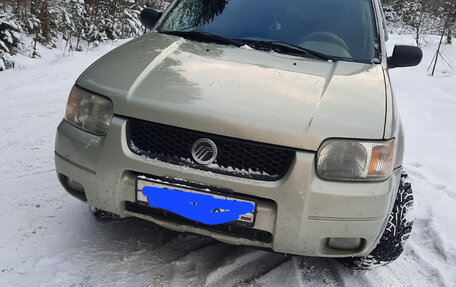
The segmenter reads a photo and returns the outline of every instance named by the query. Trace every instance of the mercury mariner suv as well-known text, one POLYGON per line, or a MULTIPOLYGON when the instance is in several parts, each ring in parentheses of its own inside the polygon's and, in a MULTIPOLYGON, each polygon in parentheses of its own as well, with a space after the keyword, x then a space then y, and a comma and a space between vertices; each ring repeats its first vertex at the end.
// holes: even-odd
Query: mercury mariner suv
POLYGON ((402 168, 404 149, 403 129, 392 92, 388 69, 418 65, 422 58, 421 49, 409 46, 396 46, 391 57, 387 57, 385 20, 378 0, 181 0, 172 2, 163 13, 147 8, 140 14, 146 33, 113 50, 91 65, 77 80, 69 96, 64 120, 58 126, 55 147, 55 162, 59 181, 68 192, 100 212, 145 219, 173 230, 205 235, 227 243, 265 248, 278 252, 309 256, 338 257, 347 267, 366 268, 395 260, 403 250, 403 242, 410 235, 412 222, 407 214, 413 200, 411 187, 402 168))

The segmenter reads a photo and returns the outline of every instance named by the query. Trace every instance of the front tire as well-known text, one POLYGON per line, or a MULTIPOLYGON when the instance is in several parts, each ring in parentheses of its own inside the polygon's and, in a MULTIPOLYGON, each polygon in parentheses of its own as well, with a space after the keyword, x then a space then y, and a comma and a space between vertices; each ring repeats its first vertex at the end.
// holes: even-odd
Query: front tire
POLYGON ((405 242, 409 237, 412 230, 413 221, 410 217, 409 214, 413 204, 413 196, 411 184, 407 179, 408 175, 402 171, 398 193, 386 228, 378 244, 370 254, 364 257, 359 257, 343 258, 338 260, 344 265, 350 268, 363 270, 385 265, 397 259, 403 251, 405 242))

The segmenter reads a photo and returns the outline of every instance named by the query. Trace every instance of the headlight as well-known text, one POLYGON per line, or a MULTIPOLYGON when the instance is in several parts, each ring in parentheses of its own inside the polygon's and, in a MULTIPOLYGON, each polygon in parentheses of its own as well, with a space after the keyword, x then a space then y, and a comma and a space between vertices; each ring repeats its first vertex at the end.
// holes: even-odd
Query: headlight
POLYGON ((74 86, 71 90, 66 109, 65 120, 73 125, 86 131, 98 135, 105 135, 107 132, 111 122, 113 114, 113 109, 112 102, 108 99, 101 96, 94 95, 89 92, 74 86))
POLYGON ((373 142, 350 140, 335 140, 326 140, 319 149, 317 156, 317 173, 321 178, 330 180, 347 181, 379 181, 387 179, 391 174, 393 166, 395 144, 394 139, 387 141, 377 142, 373 142))

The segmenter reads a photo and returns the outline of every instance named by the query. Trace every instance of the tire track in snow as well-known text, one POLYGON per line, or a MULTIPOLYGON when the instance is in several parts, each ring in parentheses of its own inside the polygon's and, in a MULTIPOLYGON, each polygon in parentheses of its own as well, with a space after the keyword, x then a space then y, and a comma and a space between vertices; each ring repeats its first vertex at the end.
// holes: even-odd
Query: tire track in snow
POLYGON ((311 287, 316 286, 328 286, 330 287, 343 286, 339 279, 338 273, 335 273, 333 269, 330 265, 328 259, 321 258, 305 257, 294 257, 294 261, 295 265, 298 270, 301 286, 307 286, 311 287))
MULTIPOLYGON (((174 261, 186 256, 189 254, 221 243, 211 238, 188 233, 181 233, 170 230, 145 220, 130 217, 122 219, 96 219, 94 227, 97 231, 97 236, 101 237, 96 241, 104 242, 109 233, 114 235, 110 240, 127 249, 137 251, 154 258, 152 259, 162 265, 170 264, 174 261), (134 233, 136 236, 129 236, 134 233), (98 230, 99 225, 102 230, 98 230)), ((96 248, 101 248, 98 244, 96 248)))
POLYGON ((209 287, 222 286, 244 286, 259 277, 280 265, 290 259, 284 255, 242 246, 235 246, 221 243, 202 250, 193 252, 170 264, 169 268, 173 270, 169 286, 205 286, 209 287))
MULTIPOLYGON (((153 260, 153 265, 160 266, 149 272, 143 267, 135 273, 145 281, 151 282, 152 286, 205 286, 209 287, 226 286, 277 286, 270 283, 278 278, 283 278, 283 273, 292 272, 287 285, 296 286, 343 286, 327 259, 293 256, 242 246, 236 246, 223 243, 208 237, 186 233, 178 233, 151 223, 148 231, 156 234, 161 239, 152 245, 142 244, 138 254, 132 254, 123 259, 130 264, 150 265, 153 260)), ((126 228, 129 233, 133 233, 131 222, 139 229, 143 229, 150 224, 145 221, 134 219, 126 219, 131 223, 126 225, 122 222, 106 222, 106 228, 122 229, 126 228)), ((144 241, 144 239, 138 237, 133 240, 144 241)))
POLYGON ((182 238, 182 236, 178 236, 177 239, 151 250, 154 254, 156 256, 162 260, 161 264, 170 264, 175 261, 177 261, 187 256, 192 253, 209 248, 215 245, 220 245, 221 243, 211 238, 206 237, 202 237, 190 234, 186 234, 185 238, 182 238))
POLYGON ((281 254, 277 254, 270 252, 257 250, 250 253, 244 254, 238 257, 232 262, 220 267, 208 274, 206 279, 205 286, 209 287, 228 286, 245 286, 256 280, 291 259, 291 257, 281 254))

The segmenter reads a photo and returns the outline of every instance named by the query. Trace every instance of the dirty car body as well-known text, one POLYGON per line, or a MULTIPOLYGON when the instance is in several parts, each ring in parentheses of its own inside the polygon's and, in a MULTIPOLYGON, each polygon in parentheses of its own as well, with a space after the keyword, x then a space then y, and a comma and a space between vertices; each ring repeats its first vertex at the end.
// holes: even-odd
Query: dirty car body
POLYGON ((149 32, 113 50, 88 68, 77 80, 70 95, 65 118, 58 127, 55 150, 56 169, 61 183, 71 194, 97 208, 127 217, 132 216, 151 221, 173 230, 203 234, 227 243, 269 248, 275 251, 302 255, 332 257, 365 256, 372 251, 382 236, 397 193, 402 167, 404 143, 402 128, 389 81, 383 18, 379 2, 370 0, 348 1, 254 1, 182 1, 172 3, 149 32), (255 208, 241 219, 211 226, 164 209, 152 207, 142 190, 147 187, 210 195, 220 199, 253 203, 255 208), (217 157, 202 164, 192 148, 201 139, 217 148, 217 157), (357 15, 364 26, 354 31, 347 25, 357 15), (316 23, 322 16, 327 22, 316 23))

